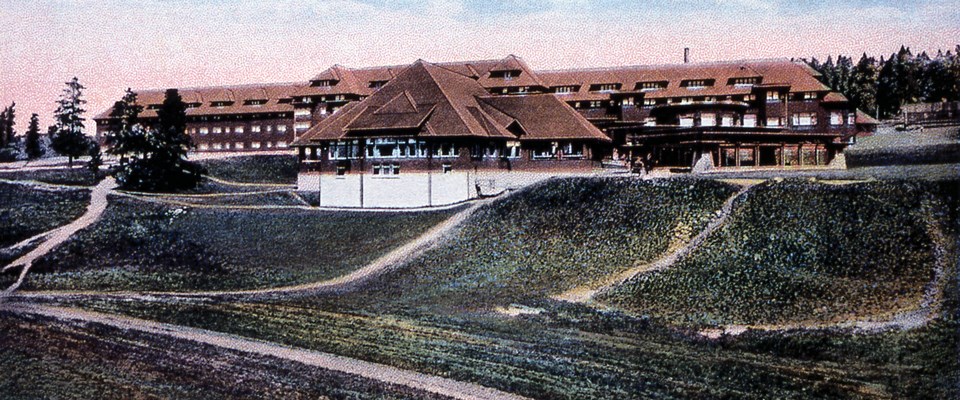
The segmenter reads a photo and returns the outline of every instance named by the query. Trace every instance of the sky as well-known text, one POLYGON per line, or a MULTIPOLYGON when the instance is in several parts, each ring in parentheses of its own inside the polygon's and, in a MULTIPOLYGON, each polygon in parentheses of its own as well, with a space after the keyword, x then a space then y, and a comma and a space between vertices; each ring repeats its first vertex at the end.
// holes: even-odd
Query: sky
MULTIPOLYGON (((885 0, 828 1, 824 0, 667 0, 663 1, 587 0, 402 0, 398 1, 356 0, 311 1, 307 0, 0 0, 0 107, 17 101, 17 131, 25 132, 30 113, 40 114, 42 128, 52 123, 55 103, 66 82, 76 75, 86 88, 88 119, 113 104, 128 87, 139 89, 253 83, 304 81, 333 64, 355 67, 410 63, 418 59, 441 61, 501 58, 511 53, 521 57, 535 69, 674 63, 682 61, 683 47, 690 47, 692 61, 706 61, 779 57, 824 59, 829 55, 890 55, 904 43, 916 52, 954 49, 960 42, 960 0, 889 1, 885 0)), ((90 119, 86 129, 92 134, 94 123, 90 119)))

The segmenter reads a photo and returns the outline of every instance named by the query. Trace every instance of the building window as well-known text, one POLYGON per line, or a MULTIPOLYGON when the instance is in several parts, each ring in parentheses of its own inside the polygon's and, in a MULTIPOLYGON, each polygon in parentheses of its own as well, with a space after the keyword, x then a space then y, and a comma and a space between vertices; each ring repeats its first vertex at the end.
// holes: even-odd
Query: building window
POLYGON ((254 133, 260 133, 261 131, 261 126, 259 125, 255 125, 251 126, 251 132, 254 133))
POLYGON ((680 104, 692 104, 693 102, 693 98, 689 97, 684 97, 680 99, 680 104))
POLYGON ((207 127, 203 127, 199 128, 200 135, 204 135, 208 134, 209 131, 207 127))
POLYGON ((399 175, 400 171, 400 164, 373 164, 373 175, 399 175))
POLYGON ((450 143, 439 143, 434 145, 434 156, 439 158, 456 157, 457 155, 456 147, 450 143))
POLYGON ((589 108, 601 108, 603 103, 602 101, 598 101, 594 100, 596 101, 590 101, 589 104, 589 108))
POLYGON ((843 116, 841 112, 831 112, 830 120, 830 124, 833 125, 842 125, 843 123, 843 116))
POLYGON ((505 71, 503 74, 503 79, 506 80, 512 80, 514 76, 513 71, 505 71))
POLYGON ((452 164, 450 163, 443 163, 442 166, 442 171, 444 174, 452 172, 452 164))
POLYGON ((574 90, 574 86, 559 86, 561 87, 556 87, 554 91, 555 93, 564 94, 572 93, 574 90))
POLYGON ((234 133, 240 134, 244 133, 244 127, 240 126, 234 128, 234 133))
POLYGON ((751 87, 759 83, 760 79, 759 77, 750 77, 746 78, 731 78, 728 84, 738 87, 751 87))
POLYGON ((329 159, 337 160, 356 159, 360 157, 360 146, 358 140, 353 140, 351 141, 340 141, 332 142, 328 150, 328 155, 329 159))
POLYGON ((302 131, 306 130, 310 128, 310 123, 308 122, 297 122, 295 125, 295 129, 298 131, 302 131))
POLYGON ((817 99, 817 93, 815 92, 804 92, 802 95, 802 99, 806 101, 812 101, 817 99))
POLYGON ((223 147, 221 143, 213 143, 212 146, 213 149, 216 150, 222 150, 223 147))
POLYGON ((506 144, 506 158, 520 158, 521 154, 521 147, 519 141, 508 141, 506 144))
POLYGON ((272 148, 274 147, 273 142, 269 142, 269 141, 267 142, 263 142, 265 143, 265 147, 268 148, 272 148))
POLYGON ((571 158, 575 159, 584 157, 583 146, 580 144, 576 144, 571 142, 561 143, 562 158, 571 158))
POLYGON ((276 147, 281 148, 287 148, 288 146, 287 142, 283 141, 278 141, 276 147))
POLYGON ((252 106, 261 106, 267 103, 267 100, 259 99, 255 100, 248 100, 244 102, 245 105, 252 106))
POLYGON ((409 139, 385 138, 378 138, 374 139, 367 139, 366 144, 366 152, 368 158, 426 158, 427 154, 427 146, 424 141, 410 138, 409 139))
POLYGON ((783 122, 783 118, 781 117, 768 117, 766 120, 766 126, 769 127, 778 127, 782 126, 783 122))
POLYGON ((656 104, 656 100, 654 99, 644 99, 643 104, 645 106, 652 106, 656 104))
POLYGON ((721 118, 721 126, 727 127, 731 127, 734 123, 734 119, 732 115, 723 115, 721 118))
POLYGON ((793 125, 798 126, 811 126, 816 125, 817 121, 816 113, 810 112, 803 113, 793 113, 793 125))
POLYGON ((333 86, 333 81, 331 80, 317 80, 319 81, 314 81, 314 86, 326 87, 333 86))
POLYGON ((287 128, 287 126, 285 125, 277 125, 276 127, 276 131, 282 133, 282 132, 286 132, 287 128))
POLYGON ((679 125, 682 127, 690 127, 694 126, 694 115, 692 114, 685 114, 687 115, 683 115, 679 116, 679 125))
POLYGON ((222 133, 222 128, 220 127, 213 127, 212 129, 212 133, 217 134, 222 133))
POLYGON ((381 88, 389 81, 384 80, 380 80, 378 81, 370 81, 369 87, 376 90, 381 88))
POLYGON ((743 101, 746 102, 753 102, 755 99, 756 101, 756 96, 752 94, 748 94, 743 96, 743 101))
POLYGON ((710 113, 705 113, 701 114, 701 121, 700 125, 703 126, 716 126, 716 114, 710 113))
POLYGON ((199 143, 198 149, 201 151, 205 151, 209 149, 209 145, 205 143, 201 143, 200 145, 199 143))
POLYGON ((624 106, 633 106, 635 103, 635 98, 633 97, 624 97, 621 104, 624 106))
POLYGON ((259 142, 251 142, 251 148, 253 149, 257 149, 261 148, 261 143, 259 142))
POLYGON ((667 87, 668 83, 667 81, 653 81, 649 82, 641 82, 637 83, 636 88, 638 90, 645 91, 643 92, 652 91, 662 90, 667 87))
POLYGON ((680 86, 686 88, 690 90, 698 90, 703 89, 707 87, 713 86, 714 80, 710 79, 698 79, 694 80, 686 80, 682 81, 680 86))
POLYGON ((312 112, 308 109, 303 108, 299 108, 295 110, 294 115, 298 117, 310 116, 312 112))
POLYGON ((773 101, 779 101, 780 97, 780 93, 776 91, 768 91, 766 94, 766 99, 768 102, 773 101))
POLYGON ((647 117, 644 121, 644 126, 654 127, 657 125, 657 121, 655 117, 647 117))
POLYGON ((743 126, 746 127, 756 127, 757 125, 757 116, 754 114, 745 114, 743 118, 743 126))
POLYGON ((234 147, 236 149, 244 149, 245 147, 244 142, 235 142, 234 147))
POLYGON ((619 90, 621 84, 617 83, 607 83, 603 84, 595 84, 590 86, 590 91, 599 92, 610 92, 614 91, 619 90))

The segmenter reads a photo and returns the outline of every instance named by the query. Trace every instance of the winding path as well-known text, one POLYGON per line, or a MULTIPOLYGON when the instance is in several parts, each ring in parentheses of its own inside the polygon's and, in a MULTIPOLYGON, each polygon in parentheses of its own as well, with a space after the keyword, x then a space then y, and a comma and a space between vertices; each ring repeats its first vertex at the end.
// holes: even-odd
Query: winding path
POLYGON ((112 177, 108 177, 91 189, 90 202, 85 213, 73 222, 29 239, 34 240, 42 238, 46 239, 30 251, 3 268, 2 272, 18 267, 22 267, 20 274, 16 282, 0 294, 0 299, 8 296, 20 286, 28 273, 34 261, 46 254, 67 240, 78 231, 89 226, 98 220, 108 205, 107 195, 116 187, 116 183, 112 177))
POLYGON ((933 251, 935 259, 933 278, 924 287, 924 292, 920 301, 914 309, 896 313, 884 319, 880 318, 855 319, 846 321, 831 323, 805 322, 782 324, 729 325, 719 328, 707 329, 700 332, 703 336, 715 338, 723 334, 738 335, 750 330, 778 332, 797 330, 840 329, 851 329, 858 332, 879 332, 891 330, 910 330, 924 326, 936 318, 941 311, 945 287, 949 281, 949 273, 956 273, 957 263, 957 242, 952 240, 934 220, 926 221, 928 234, 934 246, 933 251))
POLYGON ((580 303, 592 301, 595 296, 613 288, 640 274, 662 270, 668 268, 700 247, 712 233, 725 224, 732 212, 735 201, 742 196, 746 195, 753 183, 743 185, 741 189, 725 201, 716 215, 701 232, 682 246, 652 262, 636 266, 613 276, 595 285, 577 287, 552 297, 561 301, 580 303))
POLYGON ((78 309, 19 303, 6 305, 4 309, 21 314, 46 316, 60 320, 100 324, 126 330, 132 330, 210 345, 260 356, 274 357, 324 369, 346 373, 382 382, 404 386, 458 399, 525 399, 520 396, 475 384, 425 374, 381 364, 325 353, 296 348, 200 329, 156 322, 141 319, 91 312, 78 309))
POLYGON ((500 197, 479 200, 430 229, 414 239, 378 258, 365 266, 346 275, 323 281, 273 288, 227 291, 180 292, 151 292, 51 291, 20 293, 16 296, 20 298, 79 299, 84 298, 135 298, 155 300, 159 298, 202 298, 224 300, 257 300, 262 299, 299 297, 330 293, 340 293, 349 291, 375 277, 401 266, 408 260, 440 243, 472 215, 476 210, 494 200, 504 198, 500 197))

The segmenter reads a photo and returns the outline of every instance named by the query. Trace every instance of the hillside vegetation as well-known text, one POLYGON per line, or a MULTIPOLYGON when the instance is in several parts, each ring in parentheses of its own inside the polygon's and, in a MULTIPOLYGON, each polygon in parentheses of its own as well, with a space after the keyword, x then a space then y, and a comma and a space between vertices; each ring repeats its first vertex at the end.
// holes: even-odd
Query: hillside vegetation
POLYGON ((574 178, 550 180, 530 187, 478 210, 450 240, 412 261, 406 266, 382 278, 371 288, 356 295, 359 300, 392 307, 411 308, 436 305, 472 309, 508 305, 512 302, 541 299, 584 284, 601 281, 606 277, 657 257, 673 243, 686 240, 705 226, 726 199, 736 191, 736 186, 714 181, 689 179, 655 180, 574 178))
POLYGON ((297 156, 293 155, 255 155, 205 160, 198 162, 206 169, 209 176, 229 181, 249 183, 292 184, 296 183, 298 168, 297 156))
POLYGON ((0 247, 6 247, 35 235, 66 224, 83 214, 89 201, 90 196, 88 190, 47 189, 15 184, 0 182, 0 247))
POLYGON ((935 256, 928 223, 945 223, 947 206, 933 194, 937 190, 931 184, 902 182, 874 182, 837 186, 801 180, 788 180, 757 185, 737 206, 730 222, 696 251, 667 270, 641 275, 602 297, 602 301, 617 305, 633 312, 664 318, 675 323, 692 324, 756 324, 801 321, 825 321, 894 312, 918 305, 925 286, 934 276, 935 256))
POLYGON ((36 262, 25 286, 29 289, 149 290, 208 290, 270 287, 329 279, 352 271, 410 240, 451 215, 457 210, 415 213, 324 212, 303 210, 231 210, 165 206, 121 197, 111 197, 111 202, 102 219, 36 262))

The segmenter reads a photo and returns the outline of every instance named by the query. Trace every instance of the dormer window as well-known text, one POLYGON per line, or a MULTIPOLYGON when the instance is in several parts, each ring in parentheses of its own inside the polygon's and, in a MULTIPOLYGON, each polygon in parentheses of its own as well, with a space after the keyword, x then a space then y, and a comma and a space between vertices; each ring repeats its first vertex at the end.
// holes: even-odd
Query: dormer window
POLYGON ((592 84, 590 87, 590 91, 597 92, 610 92, 615 91, 620 89, 621 85, 618 83, 606 83, 602 84, 592 84))
POLYGON ((521 71, 511 70, 507 71, 490 71, 490 78, 499 78, 505 80, 512 80, 520 75, 521 71))
POLYGON ((217 108, 221 108, 229 106, 233 104, 233 102, 231 101, 213 101, 215 102, 211 102, 211 106, 217 108))
POLYGON ((652 91, 663 90, 667 88, 668 82, 666 81, 650 81, 648 82, 638 82, 636 85, 636 90, 645 91, 643 92, 652 91))
POLYGON ((779 101, 780 97, 780 93, 777 91, 768 91, 766 94, 766 99, 768 102, 775 101, 779 101))
POLYGON ((680 86, 686 88, 690 90, 697 90, 702 89, 713 86, 715 80, 711 79, 696 79, 692 80, 683 80, 680 86))
POLYGON ((326 87, 334 86, 336 82, 333 80, 318 80, 313 82, 314 87, 315 86, 326 87))
POLYGON ((574 86, 559 86, 554 89, 554 92, 560 94, 564 94, 573 93, 575 88, 574 86))
POLYGON ((243 105, 250 106, 261 106, 266 104, 267 100, 260 99, 257 99, 253 100, 246 100, 243 105))
POLYGON ((156 110, 160 109, 162 105, 160 104, 150 104, 145 108, 148 110, 156 110))
POLYGON ((728 84, 732 86, 739 87, 751 87, 760 83, 760 77, 742 77, 740 78, 730 78, 728 84))
POLYGON ((187 103, 186 106, 189 109, 193 108, 197 108, 201 106, 203 104, 194 102, 192 103, 187 103))
POLYGON ((815 92, 804 92, 800 95, 802 96, 802 100, 807 101, 812 101, 817 99, 817 93, 815 92))
POLYGON ((376 80, 374 81, 370 81, 369 87, 373 89, 379 89, 385 85, 388 81, 384 80, 376 80))

